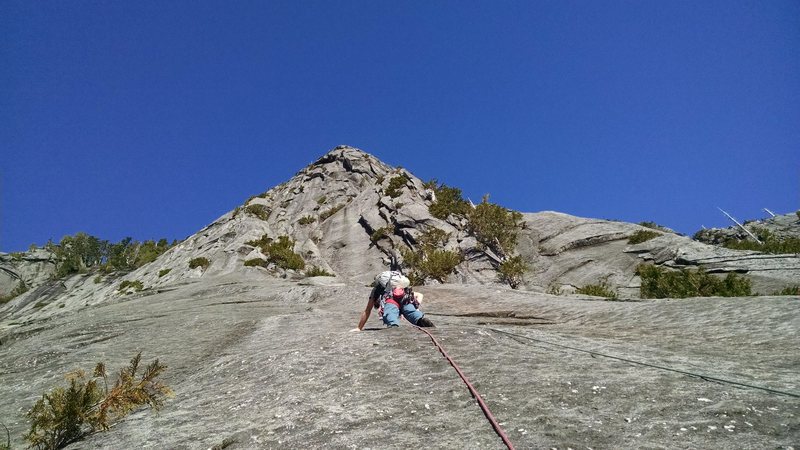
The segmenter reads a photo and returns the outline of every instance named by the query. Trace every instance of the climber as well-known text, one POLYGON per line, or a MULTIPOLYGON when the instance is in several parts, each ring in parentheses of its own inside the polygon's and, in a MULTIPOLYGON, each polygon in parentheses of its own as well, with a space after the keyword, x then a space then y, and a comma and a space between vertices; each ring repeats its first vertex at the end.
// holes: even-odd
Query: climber
POLYGON ((357 328, 350 331, 357 332, 363 329, 373 309, 378 309, 384 324, 388 327, 398 327, 401 313, 411 324, 422 327, 434 327, 432 323, 419 308, 422 298, 422 294, 413 292, 408 278, 402 274, 396 261, 396 256, 392 256, 391 270, 382 272, 376 276, 368 301, 362 313, 357 328))

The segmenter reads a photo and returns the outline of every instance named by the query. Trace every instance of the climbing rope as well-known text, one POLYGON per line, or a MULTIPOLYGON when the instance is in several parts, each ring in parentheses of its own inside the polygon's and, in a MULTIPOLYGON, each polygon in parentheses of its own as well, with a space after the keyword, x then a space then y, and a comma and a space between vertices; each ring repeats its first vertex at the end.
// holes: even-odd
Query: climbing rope
POLYGON ((472 396, 476 399, 484 414, 487 418, 498 435, 509 450, 514 450, 514 447, 507 435, 495 418, 491 411, 478 392, 470 382, 460 368, 448 354, 443 347, 435 338, 432 334, 422 327, 414 327, 428 335, 434 344, 454 369, 468 388, 472 396))

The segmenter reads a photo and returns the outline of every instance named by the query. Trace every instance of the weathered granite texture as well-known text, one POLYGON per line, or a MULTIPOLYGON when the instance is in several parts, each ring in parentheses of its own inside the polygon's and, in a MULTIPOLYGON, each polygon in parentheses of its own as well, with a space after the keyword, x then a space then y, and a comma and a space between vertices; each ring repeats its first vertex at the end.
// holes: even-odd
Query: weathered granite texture
MULTIPOLYGON (((157 358, 169 366, 164 379, 177 392, 158 415, 140 410, 109 430, 68 448, 209 448, 231 437, 237 441, 229 449, 276 448, 502 448, 500 441, 458 377, 425 335, 405 323, 398 329, 384 329, 374 314, 363 333, 351 333, 370 289, 335 279, 281 280, 256 272, 204 277, 105 304, 92 305, 76 313, 26 322, 2 333, 0 367, 0 420, 11 429, 15 447, 28 426, 22 415, 46 389, 63 382, 62 374, 78 368, 90 369, 100 359, 111 368, 123 366, 134 353, 142 351, 145 362, 157 358)), ((619 302, 551 296, 488 286, 441 285, 425 288, 424 309, 437 326, 432 331, 481 393, 517 448, 789 448, 800 440, 800 403, 794 395, 800 395, 800 333, 800 299, 787 297, 721 298, 619 302)))
POLYGON ((520 292, 497 283, 495 266, 460 219, 438 220, 427 211, 432 199, 420 180, 404 169, 392 168, 358 149, 341 145, 284 183, 227 213, 151 263, 125 275, 84 274, 47 282, 55 264, 49 259, 37 259, 40 269, 25 271, 4 255, 0 261, 18 277, 31 280, 32 289, 0 308, 0 421, 10 428, 16 447, 27 428, 24 413, 44 391, 63 381, 62 374, 104 360, 109 368, 121 367, 139 350, 147 361, 157 357, 169 366, 165 379, 177 392, 158 416, 144 410, 70 448, 208 448, 230 438, 237 440, 230 448, 498 448, 502 445, 454 372, 423 334, 407 326, 385 331, 374 314, 364 332, 352 333, 375 273, 384 268, 387 251, 414 244, 423 228, 435 226, 451 234, 445 248, 462 250, 467 257, 448 284, 418 288, 426 294, 423 308, 438 326, 434 332, 478 388, 518 448, 788 448, 800 441, 800 355, 798 297, 718 298, 611 302, 573 295, 551 296, 544 291, 572 292, 578 287, 605 279, 625 300, 638 298, 637 266, 645 261, 674 268, 700 266, 717 273, 735 271, 752 278, 757 289, 767 294, 799 279, 797 255, 767 255, 723 249, 671 233, 632 246, 626 241, 641 226, 550 212, 525 214, 517 251, 532 267, 520 292), (244 260, 264 256, 249 242, 263 236, 290 236, 307 263, 335 273, 336 277, 303 278, 303 274, 277 268, 244 267, 244 260), (122 280, 141 280, 144 291, 118 290, 122 280), (395 177, 405 180, 394 199, 386 192, 395 177), (210 267, 189 269, 189 260, 208 257, 210 267), (379 240, 374 232, 388 230, 379 240))

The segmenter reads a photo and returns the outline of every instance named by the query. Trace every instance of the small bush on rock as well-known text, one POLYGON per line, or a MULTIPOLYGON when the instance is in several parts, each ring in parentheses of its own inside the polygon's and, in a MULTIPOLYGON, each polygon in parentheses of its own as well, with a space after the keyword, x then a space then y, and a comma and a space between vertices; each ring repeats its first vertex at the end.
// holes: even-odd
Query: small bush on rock
POLYGON ((439 249, 446 244, 450 235, 437 228, 429 228, 418 237, 418 247, 417 251, 405 248, 401 250, 401 254, 409 270, 407 275, 414 285, 424 284, 426 280, 433 279, 443 283, 448 277, 463 260, 463 256, 457 252, 439 249))
POLYGON ((308 215, 310 216, 305 216, 299 219, 298 222, 299 225, 308 225, 316 221, 316 217, 308 215))
POLYGON ((752 295, 750 280, 732 272, 727 274, 725 278, 721 279, 700 269, 695 270, 685 269, 673 271, 650 264, 643 264, 637 268, 636 273, 641 279, 641 298, 677 298, 719 296, 728 297, 752 295))
POLYGON ((192 269, 199 267, 202 267, 204 271, 205 270, 210 266, 210 262, 207 258, 203 257, 193 258, 189 263, 189 268, 192 269))
POLYGON ((508 284, 513 289, 517 289, 523 281, 524 273, 528 271, 529 267, 522 257, 518 255, 508 259, 500 264, 498 267, 498 277, 500 281, 508 284))
POLYGON ((662 233, 650 230, 638 230, 630 236, 628 240, 628 244, 638 244, 653 239, 662 235, 662 233))
POLYGON ((617 299, 618 295, 611 287, 607 282, 607 280, 603 279, 597 284, 591 284, 577 289, 577 293, 581 294, 608 298, 609 299, 617 299))
POLYGON ((518 212, 510 210, 496 204, 490 203, 486 194, 480 204, 470 211, 468 217, 469 221, 468 228, 478 241, 502 256, 512 253, 516 245, 518 232, 522 229, 522 215, 518 212))
POLYGON ((382 239, 387 237, 394 233, 395 230, 393 225, 389 225, 376 229, 370 236, 371 242, 375 243, 382 239))
POLYGON ((639 225, 644 227, 649 228, 660 231, 667 232, 671 232, 671 230, 666 227, 663 226, 651 221, 644 221, 639 223, 639 225))
POLYGON ((800 286, 788 286, 772 295, 786 296, 800 296, 800 286))
POLYGON ((462 197, 462 193, 460 189, 448 186, 442 183, 437 184, 438 182, 434 179, 425 184, 426 187, 434 190, 436 197, 436 201, 429 206, 429 212, 435 217, 445 221, 451 214, 458 217, 463 217, 467 215, 471 209, 469 203, 462 197))
POLYGON ((130 288, 137 292, 143 290, 144 287, 142 282, 138 280, 125 280, 120 283, 118 290, 121 291, 125 291, 130 288))
POLYGON ((325 269, 317 267, 318 266, 313 266, 305 272, 305 276, 308 277, 315 277, 319 276, 330 277, 334 277, 335 275, 331 273, 326 271, 325 269))
POLYGON ((43 449, 56 449, 61 448, 91 433, 108 430, 111 425, 141 406, 148 405, 155 410, 161 409, 164 399, 173 395, 170 388, 157 379, 167 367, 156 360, 146 367, 141 375, 137 377, 141 356, 140 352, 131 361, 129 365, 121 370, 112 388, 108 390, 108 376, 103 362, 97 364, 91 377, 81 370, 67 374, 69 385, 65 387, 57 387, 44 394, 28 412, 27 416, 31 421, 31 429, 25 437, 32 447, 43 449))
POLYGON ((274 241, 267 246, 267 252, 269 261, 284 269, 300 270, 305 267, 305 262, 301 256, 293 251, 295 242, 287 236, 280 236, 277 241, 274 241))
POLYGON ((410 180, 406 174, 400 174, 390 179, 388 186, 385 192, 389 197, 394 198, 401 196, 401 190, 406 184, 410 180))
POLYGON ((163 269, 158 272, 158 277, 160 278, 166 275, 173 269, 170 268, 166 268, 168 269, 163 269))
POLYGON ((254 205, 249 205, 244 208, 247 213, 256 217, 264 221, 268 220, 271 214, 270 209, 264 205, 260 204, 252 204, 254 205))
MULTIPOLYGON (((265 234, 259 240, 246 242, 247 244, 259 247, 263 253, 268 257, 267 262, 276 264, 279 267, 284 269, 299 270, 305 268, 305 262, 301 256, 293 251, 295 242, 287 236, 281 236, 276 240, 270 238, 265 234)), ((254 261, 251 265, 256 265, 254 261)), ((246 260, 245 265, 249 264, 246 260)))
POLYGON ((320 214, 320 222, 324 221, 336 213, 344 207, 346 205, 338 205, 330 209, 325 211, 320 214))
POLYGON ((244 262, 244 266, 249 267, 265 267, 269 264, 268 263, 265 259, 259 258, 252 258, 254 259, 249 259, 244 262))
POLYGON ((772 254, 787 254, 800 253, 800 238, 793 237, 779 238, 768 230, 763 228, 753 227, 752 231, 759 239, 761 243, 756 242, 750 239, 743 240, 731 239, 724 242, 723 246, 727 248, 742 250, 750 250, 772 254))

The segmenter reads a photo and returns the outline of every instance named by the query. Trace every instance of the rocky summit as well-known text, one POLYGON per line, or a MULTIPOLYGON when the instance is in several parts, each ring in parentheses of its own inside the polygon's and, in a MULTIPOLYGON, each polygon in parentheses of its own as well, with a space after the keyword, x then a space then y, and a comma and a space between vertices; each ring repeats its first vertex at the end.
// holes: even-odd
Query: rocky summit
POLYGON ((542 212, 521 214, 515 247, 505 255, 476 238, 475 228, 461 215, 432 215, 437 190, 405 169, 391 166, 354 147, 338 146, 282 184, 250 198, 148 264, 128 273, 81 273, 55 280, 57 257, 44 250, 0 256, 0 295, 17 295, 0 308, 0 420, 10 431, 12 448, 22 447, 29 424, 24 415, 44 392, 64 382, 63 374, 104 361, 108 368, 122 367, 137 352, 168 365, 163 380, 176 392, 158 414, 139 409, 106 432, 89 435, 68 448, 503 448, 503 444, 457 374, 425 334, 405 323, 398 329, 385 329, 374 313, 363 332, 352 334, 375 274, 385 269, 390 252, 420 252, 431 229, 442 231, 436 247, 462 256, 449 275, 416 288, 426 294, 422 308, 437 327, 431 330, 476 388, 516 448, 791 448, 800 442, 800 312, 800 297, 771 295, 800 280, 800 257, 729 249, 642 225, 542 212), (758 297, 642 299, 638 267, 644 262, 670 271, 698 267, 718 278, 732 272, 749 280, 758 297), (528 267, 517 290, 499 281, 500 265, 512 255, 518 255, 528 267), (615 301, 577 293, 596 283, 617 293, 615 301))

